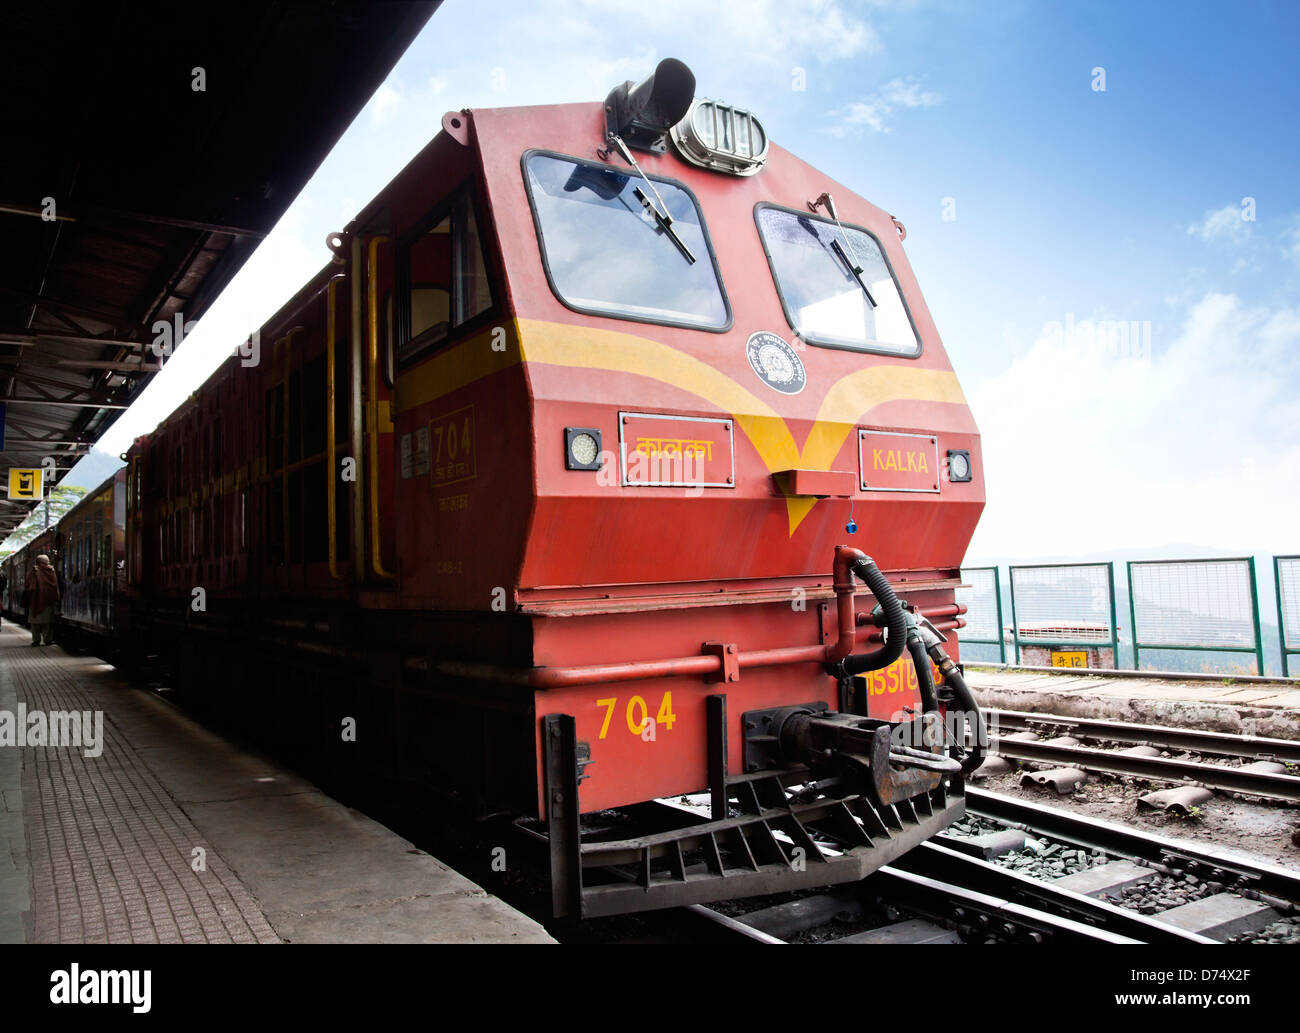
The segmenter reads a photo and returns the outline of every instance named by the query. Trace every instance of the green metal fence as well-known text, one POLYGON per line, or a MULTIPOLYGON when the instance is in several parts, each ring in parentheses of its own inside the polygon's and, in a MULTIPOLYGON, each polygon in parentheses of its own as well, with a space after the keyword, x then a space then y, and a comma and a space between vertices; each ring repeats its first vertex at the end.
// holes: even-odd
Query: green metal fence
POLYGON ((1300 556, 1274 556, 1274 577, 1277 605, 1282 671, 1284 677, 1289 677, 1289 656, 1300 652, 1300 556))
POLYGON ((1078 648, 1107 648, 1111 650, 1112 666, 1118 667, 1118 629, 1116 615, 1113 562, 1029 565, 1014 565, 1009 568, 1012 631, 1016 664, 1021 663, 1021 646, 1045 646, 1059 649, 1078 648))
POLYGON ((1127 564, 1134 668, 1140 669, 1140 649, 1255 653, 1258 675, 1265 672, 1254 561, 1252 557, 1208 560, 1132 561, 1127 564))
POLYGON ((1003 629, 999 567, 985 567, 963 568, 960 576, 967 585, 957 590, 956 601, 968 608, 964 616, 966 623, 957 633, 958 641, 964 644, 986 644, 998 646, 1000 662, 1006 664, 1006 647, 1003 629))

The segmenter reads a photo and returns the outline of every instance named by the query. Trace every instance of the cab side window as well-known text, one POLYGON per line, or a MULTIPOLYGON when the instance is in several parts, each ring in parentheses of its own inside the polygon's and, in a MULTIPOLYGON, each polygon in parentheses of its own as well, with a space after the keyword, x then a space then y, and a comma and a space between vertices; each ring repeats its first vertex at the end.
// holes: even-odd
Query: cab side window
POLYGON ((447 340, 454 331, 490 309, 494 301, 474 202, 470 191, 464 188, 437 209, 403 240, 399 262, 397 366, 402 367, 447 340))

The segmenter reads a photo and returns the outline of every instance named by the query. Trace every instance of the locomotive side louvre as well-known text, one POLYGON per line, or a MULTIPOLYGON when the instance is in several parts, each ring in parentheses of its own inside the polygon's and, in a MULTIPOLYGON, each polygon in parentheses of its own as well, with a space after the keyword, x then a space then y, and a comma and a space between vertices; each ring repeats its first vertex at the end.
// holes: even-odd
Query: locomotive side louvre
MULTIPOLYGON (((799 773, 754 737, 760 714, 839 714, 861 739, 901 723, 919 725, 925 684, 906 655, 866 679, 833 673, 829 660, 882 641, 870 593, 852 586, 870 562, 845 545, 862 544, 914 612, 953 628, 960 562, 984 502, 978 434, 889 216, 773 144, 758 175, 737 176, 691 165, 673 150, 639 153, 643 177, 607 141, 601 104, 448 113, 443 131, 329 244, 337 257, 261 329, 258 359, 237 353, 173 415, 131 447, 123 483, 128 607, 120 612, 140 649, 172 653, 183 685, 246 716, 252 708, 347 771, 368 765, 439 787, 481 815, 505 811, 547 823, 556 911, 585 910, 580 815, 710 789, 716 823, 735 791, 787 807, 781 780, 799 773), (781 294, 776 278, 789 274, 786 232, 825 249, 877 249, 874 281, 852 270, 878 319, 917 347, 877 350, 803 341, 795 325, 819 309, 781 294), (680 459, 703 456, 702 477, 637 468, 643 458, 680 459), (968 455, 973 476, 948 480, 942 464, 950 450, 968 455), (621 203, 634 219, 606 238, 599 222, 621 203), (833 192, 839 207, 834 226, 810 201, 833 192), (676 294, 666 302, 637 291, 663 277, 676 294)), ((842 819, 846 807, 886 845, 853 831, 837 874, 801 876, 803 885, 858 877, 961 813, 961 782, 926 774, 876 735, 877 804, 913 818, 880 817, 859 793, 814 805, 804 820, 842 819)), ((666 905, 672 894, 637 905, 611 889, 590 912, 666 905)), ((758 862, 739 894, 787 885, 758 862)), ((660 866, 669 847, 627 846, 660 866)), ((772 859, 776 840, 742 852, 772 859)), ((725 831, 750 837, 749 818, 725 831)))

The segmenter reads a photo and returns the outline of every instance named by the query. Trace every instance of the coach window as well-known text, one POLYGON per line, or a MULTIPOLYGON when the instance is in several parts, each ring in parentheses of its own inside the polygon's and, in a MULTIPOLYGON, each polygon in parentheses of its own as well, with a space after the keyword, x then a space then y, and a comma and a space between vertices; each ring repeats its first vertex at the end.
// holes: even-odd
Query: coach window
POLYGON ((524 175, 546 274, 557 299, 575 311, 621 319, 717 331, 730 329, 731 315, 702 216, 694 195, 676 182, 651 176, 653 187, 631 169, 531 151, 523 159, 524 175), (670 219, 662 218, 661 203, 670 219))
POLYGON ((920 355, 921 345, 889 263, 877 239, 866 231, 798 211, 760 204, 754 214, 788 323, 800 339, 816 345, 909 357, 920 355))
POLYGON ((489 310, 494 302, 480 234, 480 224, 470 190, 464 189, 437 210, 404 239, 400 254, 398 293, 398 345, 395 358, 399 368, 448 339, 452 333, 489 310))

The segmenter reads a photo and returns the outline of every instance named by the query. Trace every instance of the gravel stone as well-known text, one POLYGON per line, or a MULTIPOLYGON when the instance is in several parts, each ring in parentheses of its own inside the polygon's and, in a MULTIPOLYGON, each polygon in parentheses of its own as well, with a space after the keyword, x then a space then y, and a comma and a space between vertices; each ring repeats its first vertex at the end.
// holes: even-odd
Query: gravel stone
POLYGON ((1108 862, 1109 858, 1100 850, 1091 852, 1066 845, 1045 840, 1028 839, 1024 851, 1015 851, 994 859, 991 862, 1034 878, 1049 880, 1071 875, 1108 862))
POLYGON ((1300 944, 1300 917, 1289 917, 1273 923, 1259 930, 1239 933, 1228 938, 1227 943, 1288 944, 1300 944))
POLYGON ((1157 874, 1153 879, 1104 896, 1104 900, 1145 915, 1152 915, 1211 895, 1217 891, 1212 888, 1213 883, 1201 883, 1189 877, 1177 877, 1157 874))
POLYGON ((968 814, 966 816, 949 826, 946 831, 953 836, 964 837, 972 837, 1001 831, 1006 827, 997 822, 974 815, 968 814))

